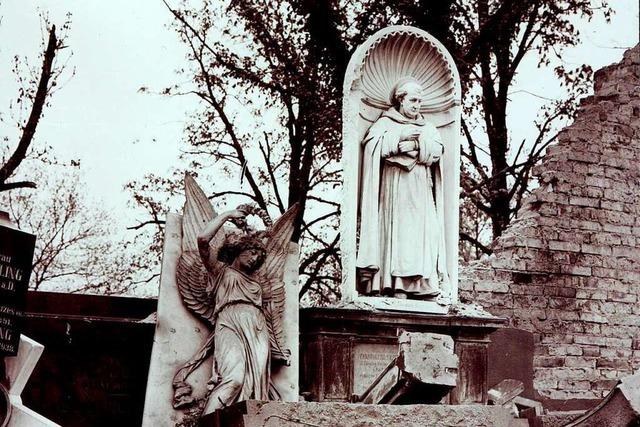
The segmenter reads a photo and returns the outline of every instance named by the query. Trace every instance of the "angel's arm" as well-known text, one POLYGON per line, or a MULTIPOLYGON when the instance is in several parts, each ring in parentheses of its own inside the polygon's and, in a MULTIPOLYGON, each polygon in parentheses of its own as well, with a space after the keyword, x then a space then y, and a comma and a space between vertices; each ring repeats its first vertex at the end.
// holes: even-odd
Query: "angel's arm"
POLYGON ((231 218, 235 218, 241 221, 245 219, 246 215, 245 213, 239 210, 233 210, 231 211, 225 212, 217 216, 207 224, 207 225, 199 234, 197 240, 199 252, 202 259, 207 269, 210 269, 210 242, 220 230, 225 222, 231 218))

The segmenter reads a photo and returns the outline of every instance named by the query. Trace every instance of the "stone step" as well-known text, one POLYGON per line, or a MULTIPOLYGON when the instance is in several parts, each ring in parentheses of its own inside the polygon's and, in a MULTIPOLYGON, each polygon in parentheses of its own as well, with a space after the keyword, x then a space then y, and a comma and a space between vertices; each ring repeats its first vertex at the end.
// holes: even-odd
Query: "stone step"
POLYGON ((518 420, 513 418, 508 409, 496 406, 476 405, 373 405, 330 402, 285 402, 248 400, 233 405, 204 417, 200 425, 206 427, 291 427, 310 426, 333 427, 354 427, 358 426, 377 427, 459 427, 518 427, 527 425, 526 420, 518 420))

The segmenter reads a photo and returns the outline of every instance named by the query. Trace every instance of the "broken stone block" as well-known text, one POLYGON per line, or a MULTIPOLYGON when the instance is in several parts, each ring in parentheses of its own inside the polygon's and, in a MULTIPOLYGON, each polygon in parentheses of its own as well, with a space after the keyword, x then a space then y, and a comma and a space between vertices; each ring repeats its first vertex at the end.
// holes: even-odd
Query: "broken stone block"
POLYGON ((453 340, 450 336, 430 333, 413 333, 401 331, 398 341, 399 345, 398 356, 389 363, 380 373, 362 396, 357 396, 355 400, 362 403, 379 404, 398 404, 437 403, 456 385, 458 362, 458 357, 454 354, 453 340))

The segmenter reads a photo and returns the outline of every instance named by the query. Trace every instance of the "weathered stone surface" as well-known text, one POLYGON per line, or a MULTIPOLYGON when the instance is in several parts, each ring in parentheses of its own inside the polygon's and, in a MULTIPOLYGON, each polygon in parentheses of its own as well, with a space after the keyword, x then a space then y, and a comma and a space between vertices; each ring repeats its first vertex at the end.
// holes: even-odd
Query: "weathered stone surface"
POLYGON ((488 391, 489 401, 495 405, 503 405, 512 400, 517 396, 524 391, 524 385, 522 381, 511 379, 505 379, 488 391))
POLYGON ((393 344, 373 343, 356 343, 353 347, 353 393, 361 396, 364 392, 398 354, 398 346, 393 344))
POLYGON ((211 427, 233 426, 238 427, 298 427, 302 425, 352 427, 388 427, 392 426, 415 427, 439 427, 470 426, 470 419, 474 427, 512 427, 514 421, 508 410, 501 407, 478 405, 370 405, 339 403, 324 403, 306 402, 294 403, 246 401, 231 406, 206 419, 202 426, 211 427))
MULTIPOLYGON (((181 250, 182 232, 180 215, 169 214, 166 223, 156 327, 148 378, 142 427, 157 427, 172 426, 183 419, 183 413, 173 409, 172 403, 174 391, 172 385, 173 375, 182 364, 189 360, 201 345, 205 342, 209 332, 207 326, 193 317, 182 303, 176 283, 176 269, 181 250)), ((196 393, 195 397, 199 398, 203 396, 207 381, 210 377, 212 363, 209 359, 190 375, 189 381, 196 393)))
POLYGON ((458 381, 449 397, 458 404, 486 403, 487 391, 487 350, 489 334, 504 324, 505 319, 489 316, 478 310, 470 310, 444 316, 421 313, 383 312, 340 308, 309 308, 301 310, 300 336, 302 352, 301 371, 301 391, 307 400, 318 401, 351 401, 354 394, 359 394, 366 389, 381 371, 377 367, 383 367, 397 355, 398 328, 408 331, 449 335, 453 338, 455 354, 460 358, 458 381), (369 367, 376 367, 376 371, 364 372, 369 367))
POLYGON ((358 402, 374 404, 431 404, 440 402, 457 382, 458 357, 454 353, 454 341, 450 336, 439 334, 400 331, 398 339, 397 353, 388 364, 376 370, 377 374, 365 393, 358 397, 358 402))
POLYGON ((415 333, 404 331, 400 334, 398 341, 400 349, 402 370, 423 383, 450 386, 455 386, 457 381, 458 357, 454 353, 454 342, 452 337, 443 334, 415 333))
MULTIPOLYGON (((190 313, 183 303, 176 284, 176 269, 181 251, 182 237, 181 215, 169 214, 166 222, 156 328, 148 379, 143 420, 143 427, 172 426, 189 418, 189 410, 177 410, 173 408, 174 389, 172 383, 174 375, 179 368, 192 357, 205 342, 210 334, 210 328, 190 313)), ((285 267, 284 279, 286 288, 285 315, 284 340, 291 352, 291 365, 274 368, 271 379, 283 400, 297 401, 299 395, 298 388, 298 317, 297 280, 298 246, 293 244, 289 248, 289 252, 285 267)), ((209 356, 186 380, 193 389, 193 395, 197 400, 205 395, 208 380, 211 376, 213 360, 209 356)))
POLYGON ((627 52, 621 62, 604 68, 595 74, 595 94, 583 100, 573 124, 561 132, 557 143, 550 146, 544 159, 533 171, 541 184, 526 200, 516 219, 494 244, 494 256, 460 271, 460 298, 480 302, 490 313, 510 316, 512 326, 535 333, 535 389, 542 397, 552 399, 600 399, 609 393, 611 385, 601 380, 620 379, 640 369, 640 357, 629 357, 634 341, 640 339, 640 310, 637 302, 640 298, 640 212, 640 169, 636 166, 640 155, 640 74, 637 66, 640 50, 640 44, 627 52), (601 350, 610 350, 621 355, 602 355, 601 350))

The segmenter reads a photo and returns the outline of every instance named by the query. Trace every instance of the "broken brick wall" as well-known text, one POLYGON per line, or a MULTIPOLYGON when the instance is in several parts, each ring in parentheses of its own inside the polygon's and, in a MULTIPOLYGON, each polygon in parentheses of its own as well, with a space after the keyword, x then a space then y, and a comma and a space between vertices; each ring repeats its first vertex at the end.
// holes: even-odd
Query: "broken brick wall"
POLYGON ((549 148, 543 162, 533 170, 540 184, 527 199, 518 217, 494 244, 494 256, 461 270, 460 299, 478 302, 493 314, 509 318, 512 327, 531 331, 535 336, 534 371, 534 387, 544 399, 597 399, 606 395, 618 379, 637 371, 640 366, 640 45, 625 53, 623 60, 598 71, 595 75, 595 94, 583 100, 574 123, 560 133, 557 143, 549 148))

